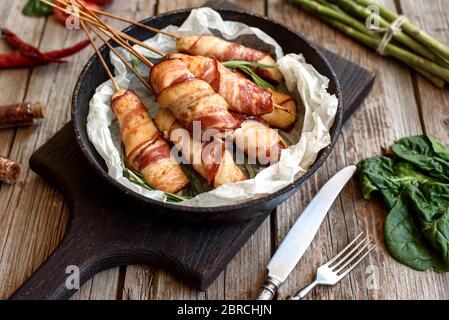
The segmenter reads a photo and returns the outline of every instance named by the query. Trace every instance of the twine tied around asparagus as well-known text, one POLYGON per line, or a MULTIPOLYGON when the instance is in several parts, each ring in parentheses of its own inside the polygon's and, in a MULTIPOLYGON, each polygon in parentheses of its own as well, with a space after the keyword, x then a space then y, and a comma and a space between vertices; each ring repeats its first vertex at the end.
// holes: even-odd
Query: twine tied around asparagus
POLYGON ((374 32, 383 33, 383 37, 376 50, 379 54, 384 55, 385 55, 385 50, 387 46, 393 38, 393 37, 403 30, 401 28, 404 23, 409 22, 408 18, 403 15, 401 15, 395 20, 387 27, 370 26, 370 29, 374 31, 374 32))

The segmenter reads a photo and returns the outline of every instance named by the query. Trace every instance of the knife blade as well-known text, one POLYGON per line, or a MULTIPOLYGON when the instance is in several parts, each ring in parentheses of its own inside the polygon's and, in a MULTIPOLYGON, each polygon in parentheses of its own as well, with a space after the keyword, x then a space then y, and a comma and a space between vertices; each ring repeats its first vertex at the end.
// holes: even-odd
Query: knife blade
POLYGON ((356 170, 356 166, 348 166, 337 173, 326 183, 308 205, 301 214, 282 242, 267 266, 268 272, 268 278, 267 282, 262 288, 256 300, 271 300, 297 264, 310 245, 327 213, 335 200, 338 196, 343 188, 354 174, 356 170))

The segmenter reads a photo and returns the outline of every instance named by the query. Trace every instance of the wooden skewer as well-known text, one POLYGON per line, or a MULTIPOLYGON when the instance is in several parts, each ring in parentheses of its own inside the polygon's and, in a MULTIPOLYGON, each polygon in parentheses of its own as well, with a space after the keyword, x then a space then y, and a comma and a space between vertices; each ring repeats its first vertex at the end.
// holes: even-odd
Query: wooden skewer
MULTIPOLYGON (((148 60, 148 59, 138 52, 133 48, 125 41, 118 35, 116 34, 116 30, 106 24, 95 16, 89 16, 89 20, 90 26, 95 25, 99 27, 99 28, 103 27, 102 31, 106 34, 114 41, 129 51, 149 67, 151 68, 154 64, 148 60), (93 19, 97 21, 97 22, 91 20, 93 19), (106 28, 107 30, 104 29, 106 28)), ((82 7, 86 10, 90 10, 88 8, 84 7, 82 7)), ((72 4, 73 4, 73 0, 70 0, 72 4)), ((79 17, 82 22, 84 20, 79 17)), ((80 3, 76 0, 74 0, 78 3, 80 3)))
POLYGON ((111 45, 101 34, 98 29, 94 26, 90 25, 90 27, 95 34, 108 46, 110 50, 114 52, 121 61, 130 69, 145 86, 146 87, 151 91, 153 91, 152 87, 149 84, 135 68, 111 45))
POLYGON ((276 104, 273 103, 273 107, 277 109, 283 110, 284 111, 295 116, 297 116, 296 113, 295 113, 280 105, 276 104))
MULTIPOLYGON (((137 70, 135 70, 127 60, 108 42, 100 33, 96 27, 90 24, 89 26, 93 31, 117 56, 138 78, 151 92, 152 88, 148 83, 137 70)), ((112 76, 111 70, 107 67, 105 62, 102 56, 101 56, 100 60, 109 76, 113 82, 117 90, 118 86, 115 80, 112 76)), ((81 24, 85 33, 88 36, 91 43, 93 42, 83 20, 81 20, 81 24)), ((98 48, 94 45, 95 50, 98 55, 100 54, 98 48)))
MULTIPOLYGON (((156 49, 151 47, 144 43, 118 30, 104 23, 101 19, 96 20, 95 21, 91 15, 83 11, 80 11, 80 15, 77 18, 86 22, 88 22, 96 26, 102 30, 109 30, 118 35, 146 49, 156 53, 162 56, 166 54, 156 49)), ((60 9, 62 11, 70 15, 74 13, 63 7, 56 5, 53 3, 46 0, 39 0, 42 2, 54 8, 60 9)))
POLYGON ((122 37, 142 47, 159 55, 163 57, 167 54, 163 52, 146 44, 145 43, 134 38, 116 29, 112 28, 114 31, 114 32, 118 34, 122 37))
MULTIPOLYGON (((126 49, 140 60, 146 65, 150 68, 153 67, 154 64, 150 61, 144 56, 140 53, 138 52, 131 46, 119 36, 112 33, 104 29, 100 29, 100 27, 96 26, 104 33, 108 36, 115 42, 126 49)), ((95 24, 91 24, 91 28, 93 25, 95 24)))
MULTIPOLYGON (((180 39, 181 37, 173 33, 167 32, 168 31, 163 31, 153 27, 146 25, 142 23, 133 21, 129 19, 118 16, 105 11, 100 10, 91 8, 90 10, 98 14, 106 16, 120 21, 135 25, 139 27, 153 32, 160 33, 175 39, 180 39)), ((67 0, 57 0, 57 2, 62 3, 67 3, 67 0)))
MULTIPOLYGON (((102 29, 105 29, 101 24, 96 21, 91 19, 89 15, 88 15, 84 12, 79 12, 84 15, 86 15, 83 17, 78 15, 77 18, 78 18, 83 21, 88 22, 97 26, 102 29)), ((69 15, 73 15, 73 12, 71 12, 66 8, 56 5, 53 3, 49 1, 45 0, 38 0, 41 2, 45 4, 54 8, 59 9, 65 13, 69 15)))
POLYGON ((149 50, 163 56, 167 55, 161 51, 149 46, 143 42, 136 39, 112 27, 107 24, 96 15, 90 8, 86 7, 83 3, 78 0, 70 0, 71 2, 75 1, 79 6, 85 10, 86 11, 81 11, 82 14, 89 17, 90 18, 95 20, 105 28, 106 28, 116 36, 119 34, 121 38, 122 37, 149 50))
MULTIPOLYGON (((88 22, 96 26, 120 45, 124 47, 132 53, 148 66, 151 68, 154 65, 149 60, 142 55, 136 51, 127 43, 123 39, 123 38, 143 47, 144 48, 165 57, 167 54, 140 41, 108 25, 102 20, 97 17, 92 9, 87 8, 86 6, 77 0, 69 0, 73 5, 77 5, 86 11, 79 11, 84 17, 79 16, 80 20, 88 22), (72 1, 76 1, 76 4, 72 2, 72 1), (110 36, 112 32, 113 36, 110 36)), ((53 7, 58 8, 69 14, 73 14, 71 12, 46 0, 39 0, 53 7)), ((297 114, 290 111, 286 108, 276 104, 273 104, 273 107, 284 111, 297 117, 297 114)), ((57 2, 67 4, 69 4, 63 0, 57 0, 57 2)), ((130 19, 130 23, 134 24, 130 19)))
MULTIPOLYGON (((102 24, 96 21, 91 18, 87 14, 83 12, 84 17, 79 16, 80 21, 85 21, 91 25, 95 25, 107 35, 114 41, 120 45, 124 47, 150 68, 154 65, 148 59, 141 54, 136 51, 124 41, 120 37, 119 35, 115 36, 116 35, 110 33, 102 24)), ((66 8, 60 7, 46 0, 39 0, 42 2, 47 4, 52 7, 57 8, 68 14, 72 14, 72 12, 68 11, 66 8)), ((118 31, 110 26, 112 32, 118 31)), ((128 38, 133 39, 132 36, 128 38)))
POLYGON ((96 15, 90 8, 86 7, 83 3, 78 0, 70 0, 72 4, 73 3, 76 2, 81 8, 85 10, 80 12, 84 15, 86 15, 90 18, 95 20, 105 28, 106 28, 112 33, 116 36, 120 35, 120 37, 122 37, 141 46, 162 56, 165 56, 166 54, 130 36, 112 27, 107 24, 96 15))
POLYGON ((154 64, 150 61, 144 56, 140 53, 138 52, 130 45, 125 41, 124 40, 116 36, 112 35, 104 30, 102 31, 109 36, 110 36, 110 38, 118 44, 126 49, 140 60, 146 65, 150 68, 152 68, 154 64))
POLYGON ((81 21, 81 25, 83 29, 84 32, 88 38, 96 53, 102 64, 114 86, 117 92, 120 88, 118 84, 112 74, 103 57, 95 44, 86 27, 84 21, 81 21))
MULTIPOLYGON (((130 64, 107 40, 103 37, 93 25, 89 25, 94 32, 119 58, 130 70, 132 70, 139 79, 148 89, 152 91, 151 87, 148 83, 130 64)), ((112 74, 103 57, 99 51, 88 31, 86 27, 85 23, 82 19, 80 22, 83 30, 91 43, 95 51, 107 73, 109 77, 113 83, 116 90, 119 90, 120 88, 112 74)))

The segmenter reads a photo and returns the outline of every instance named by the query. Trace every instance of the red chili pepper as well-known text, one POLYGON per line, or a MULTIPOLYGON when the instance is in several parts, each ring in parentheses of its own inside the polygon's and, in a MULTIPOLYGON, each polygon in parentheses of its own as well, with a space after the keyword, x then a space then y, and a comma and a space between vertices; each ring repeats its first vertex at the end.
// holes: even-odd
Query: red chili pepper
POLYGON ((27 68, 42 65, 48 63, 49 59, 58 59, 66 57, 74 54, 80 51, 90 44, 90 40, 85 40, 71 47, 66 48, 42 53, 47 60, 46 61, 34 59, 29 57, 24 56, 20 54, 0 54, 0 69, 27 68))
POLYGON ((0 33, 9 44, 13 48, 20 52, 23 56, 38 60, 41 60, 45 62, 55 62, 60 63, 64 61, 60 59, 54 59, 46 57, 39 49, 28 43, 27 43, 21 39, 14 33, 8 29, 0 29, 0 33))

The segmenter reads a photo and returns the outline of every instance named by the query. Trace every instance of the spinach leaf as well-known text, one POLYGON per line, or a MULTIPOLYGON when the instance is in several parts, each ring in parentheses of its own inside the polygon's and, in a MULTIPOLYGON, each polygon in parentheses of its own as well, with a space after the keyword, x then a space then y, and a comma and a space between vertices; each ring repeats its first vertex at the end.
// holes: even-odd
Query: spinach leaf
POLYGON ((385 223, 384 230, 387 249, 394 258, 400 262, 417 270, 426 270, 431 268, 439 272, 449 272, 449 150, 435 139, 425 136, 416 136, 399 140, 391 146, 395 159, 384 157, 375 157, 362 161, 359 165, 360 178, 362 193, 365 199, 372 199, 375 194, 381 195, 389 210, 385 223))
POLYGON ((412 165, 403 162, 395 163, 394 160, 386 157, 373 157, 373 158, 363 161, 359 165, 359 169, 361 173, 361 185, 364 198, 368 200, 372 198, 372 193, 376 191, 381 194, 389 209, 391 209, 395 204, 400 194, 402 186, 407 182, 418 181, 428 181, 429 178, 416 171, 412 165))
POLYGON ((414 220, 403 201, 399 199, 389 212, 385 222, 384 231, 385 240, 388 251, 396 260, 416 270, 423 271, 430 269, 435 265, 434 258, 435 255, 429 247, 416 225, 414 220))
POLYGON ((427 137, 429 140, 435 153, 440 157, 447 161, 449 161, 449 149, 445 147, 445 146, 435 139, 431 137, 427 137))
POLYGON ((411 137, 405 138, 398 141, 392 145, 391 149, 396 156, 413 164, 427 174, 433 177, 449 183, 449 150, 434 139, 426 136, 413 136, 411 137))
POLYGON ((400 185, 392 179, 395 175, 393 167, 395 162, 391 159, 386 157, 374 157, 372 158, 361 162, 359 166, 363 196, 368 200, 372 198, 372 193, 376 191, 380 192, 388 206, 390 208, 394 205, 400 185))
POLYGON ((422 233, 432 245, 433 248, 439 252, 444 265, 449 266, 449 185, 438 183, 425 183, 419 186, 415 185, 406 185, 404 191, 404 195, 411 209, 416 215, 419 221, 420 228, 422 233))
POLYGON ((53 8, 50 6, 44 3, 39 0, 29 0, 27 4, 25 6, 22 11, 23 14, 27 16, 32 16, 37 17, 46 16, 53 13, 53 8))

